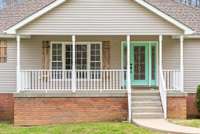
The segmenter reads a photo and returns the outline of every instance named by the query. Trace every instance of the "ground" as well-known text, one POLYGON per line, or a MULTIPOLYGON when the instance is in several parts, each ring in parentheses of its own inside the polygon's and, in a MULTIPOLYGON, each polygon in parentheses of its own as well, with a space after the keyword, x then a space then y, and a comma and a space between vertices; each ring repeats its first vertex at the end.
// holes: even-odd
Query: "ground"
POLYGON ((200 119, 191 119, 189 120, 169 120, 170 122, 181 125, 193 127, 200 128, 200 119))
POLYGON ((8 123, 0 123, 0 134, 160 134, 160 133, 149 130, 135 126, 135 125, 124 122, 125 123, 115 122, 106 122, 104 123, 82 123, 70 124, 54 125, 44 126, 24 127, 20 127, 14 126, 8 123))

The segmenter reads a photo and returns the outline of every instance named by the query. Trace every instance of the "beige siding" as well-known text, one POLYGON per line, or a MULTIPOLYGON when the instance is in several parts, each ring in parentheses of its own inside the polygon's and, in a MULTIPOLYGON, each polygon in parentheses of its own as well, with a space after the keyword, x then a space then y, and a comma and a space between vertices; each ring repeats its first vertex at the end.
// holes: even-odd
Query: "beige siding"
POLYGON ((161 18, 143 7, 139 5, 132 0, 68 0, 67 2, 53 10, 36 20, 19 30, 19 33, 23 34, 40 35, 69 35, 73 34, 102 35, 129 34, 153 34, 157 35, 161 33, 164 34, 178 34, 182 33, 182 31, 170 23, 161 18))
MULTIPOLYGON (((196 88, 199 83, 200 85, 200 40, 196 39, 197 40, 193 39, 194 40, 185 39, 184 44, 184 87, 186 92, 196 92, 196 88)), ((168 37, 169 38, 165 38, 164 42, 163 53, 163 65, 164 69, 180 69, 180 43, 178 39, 171 39, 168 37)))
POLYGON ((184 77, 185 86, 185 90, 189 92, 195 92, 196 90, 197 85, 200 84, 200 40, 195 40, 195 39, 193 40, 185 40, 184 43, 184 71, 185 79, 184 77))
POLYGON ((16 87, 16 49, 15 40, 8 40, 7 51, 8 55, 7 56, 7 63, 0 63, 0 92, 11 92, 15 91, 16 87))
POLYGON ((177 40, 170 38, 172 37, 164 37, 163 42, 163 68, 166 69, 179 69, 180 67, 180 45, 179 40, 175 39, 177 40))

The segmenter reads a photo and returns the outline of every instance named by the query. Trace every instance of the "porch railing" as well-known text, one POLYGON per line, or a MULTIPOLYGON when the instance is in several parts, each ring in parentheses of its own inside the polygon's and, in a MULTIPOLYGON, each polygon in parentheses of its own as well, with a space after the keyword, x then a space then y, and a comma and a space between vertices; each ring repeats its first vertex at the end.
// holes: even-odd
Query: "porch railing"
POLYGON ((167 118, 167 91, 165 81, 163 76, 164 76, 162 71, 160 69, 159 74, 159 79, 160 77, 159 84, 159 88, 161 100, 164 114, 164 117, 167 118))
POLYGON ((179 70, 163 70, 164 81, 165 81, 167 91, 168 90, 180 90, 181 88, 181 74, 179 70))
MULTIPOLYGON (((71 91, 72 89, 72 70, 22 70, 21 73, 21 78, 20 82, 21 90, 26 91, 71 91)), ((126 90, 125 82, 126 74, 126 70, 76 70, 76 82, 75 80, 76 86, 76 90, 94 90, 98 91, 109 90, 126 90)))

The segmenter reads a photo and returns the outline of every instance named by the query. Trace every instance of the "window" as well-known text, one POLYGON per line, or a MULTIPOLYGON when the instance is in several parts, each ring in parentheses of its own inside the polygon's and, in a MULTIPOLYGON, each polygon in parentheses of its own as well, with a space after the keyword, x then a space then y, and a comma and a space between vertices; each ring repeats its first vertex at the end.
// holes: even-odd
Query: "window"
POLYGON ((61 70, 62 68, 62 63, 63 65, 62 60, 62 44, 54 44, 52 47, 52 69, 61 70))
MULTIPOLYGON (((52 47, 52 69, 55 70, 61 70, 62 68, 62 63, 63 65, 62 60, 62 44, 54 44, 52 47)), ((57 71, 52 73, 52 77, 55 79, 59 79, 62 78, 62 73, 61 71, 57 71)))
POLYGON ((90 60, 91 58, 90 63, 90 68, 93 70, 100 69, 101 67, 101 61, 100 57, 101 59, 100 45, 98 44, 91 44, 91 49, 90 54, 91 52, 90 56, 90 60))
MULTIPOLYGON (((101 43, 87 43, 81 42, 76 44, 76 69, 79 70, 85 70, 89 69, 94 70, 101 69, 101 43)), ((52 69, 56 70, 63 69, 69 70, 72 69, 72 44, 70 43, 52 43, 52 54, 51 59, 52 57, 51 65, 52 69)))
POLYGON ((0 63, 6 63, 7 61, 7 42, 5 41, 0 40, 0 63))

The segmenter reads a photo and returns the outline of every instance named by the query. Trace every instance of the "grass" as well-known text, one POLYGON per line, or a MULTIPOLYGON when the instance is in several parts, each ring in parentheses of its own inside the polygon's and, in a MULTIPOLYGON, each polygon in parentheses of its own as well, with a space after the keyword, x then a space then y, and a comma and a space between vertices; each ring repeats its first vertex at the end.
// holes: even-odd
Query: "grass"
POLYGON ((191 120, 187 119, 189 120, 169 120, 170 122, 180 125, 193 127, 200 128, 200 119, 189 119, 191 120))
POLYGON ((113 122, 106 122, 102 123, 85 123, 67 124, 55 125, 43 126, 23 127, 15 127, 12 125, 8 123, 0 123, 0 134, 160 134, 160 133, 149 130, 135 126, 135 125, 127 123, 113 122))

